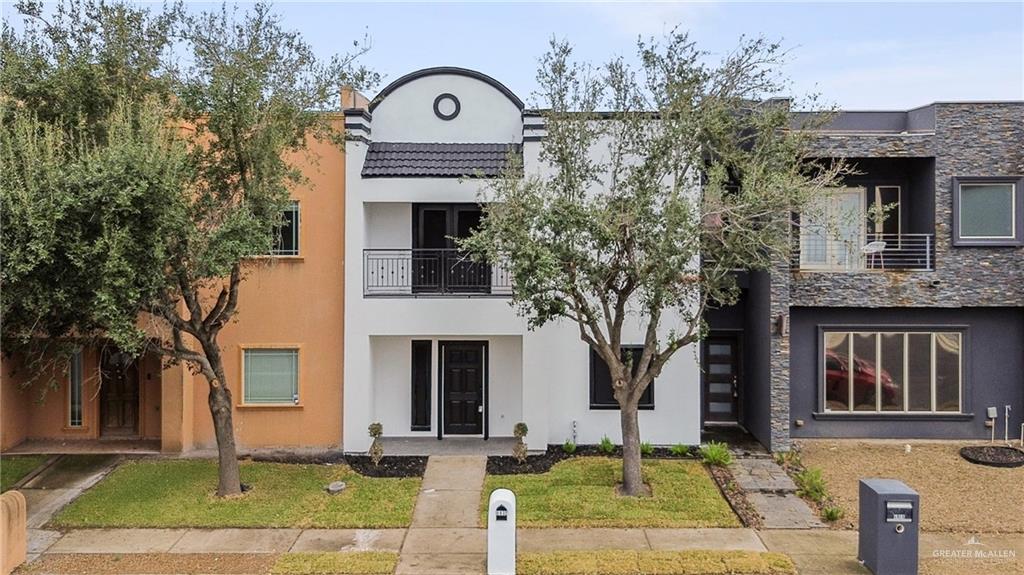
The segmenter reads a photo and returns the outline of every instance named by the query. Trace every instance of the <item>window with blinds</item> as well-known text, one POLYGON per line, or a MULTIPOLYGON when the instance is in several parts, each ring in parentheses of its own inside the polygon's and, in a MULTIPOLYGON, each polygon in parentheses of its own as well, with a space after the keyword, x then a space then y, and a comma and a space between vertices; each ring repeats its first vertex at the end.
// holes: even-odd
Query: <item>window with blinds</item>
POLYGON ((298 349, 245 349, 244 354, 244 373, 243 378, 244 404, 295 404, 299 403, 298 388, 298 349))

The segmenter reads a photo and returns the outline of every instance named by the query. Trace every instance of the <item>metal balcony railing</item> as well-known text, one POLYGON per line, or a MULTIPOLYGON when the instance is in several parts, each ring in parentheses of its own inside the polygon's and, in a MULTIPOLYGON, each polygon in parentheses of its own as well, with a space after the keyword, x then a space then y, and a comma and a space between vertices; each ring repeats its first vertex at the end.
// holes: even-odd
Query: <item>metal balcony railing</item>
POLYGON ((801 234, 794 238, 794 249, 790 268, 796 271, 820 271, 843 272, 876 271, 933 271, 935 254, 934 234, 890 234, 872 233, 834 236, 827 233, 804 230, 801 234))
POLYGON ((511 277, 503 267, 487 263, 472 261, 466 253, 458 249, 364 249, 363 258, 364 282, 364 296, 404 296, 408 297, 425 296, 493 296, 506 297, 511 295, 511 277))

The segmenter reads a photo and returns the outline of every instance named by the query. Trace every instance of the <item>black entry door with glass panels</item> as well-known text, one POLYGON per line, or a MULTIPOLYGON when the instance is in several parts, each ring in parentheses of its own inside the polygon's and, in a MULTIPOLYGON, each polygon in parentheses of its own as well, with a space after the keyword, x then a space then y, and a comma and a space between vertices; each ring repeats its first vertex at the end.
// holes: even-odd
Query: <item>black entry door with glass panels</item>
POLYGON ((439 342, 442 362, 441 370, 443 429, 445 435, 479 435, 484 433, 485 402, 484 393, 486 353, 486 341, 475 342, 439 342))
POLYGON ((738 396, 740 372, 740 350, 739 335, 713 334, 704 341, 703 365, 704 377, 703 401, 704 423, 734 423, 738 421, 738 396))
POLYGON ((465 253, 457 248, 455 239, 468 238, 481 222, 482 212, 478 204, 415 204, 413 216, 413 240, 412 261, 413 265, 412 292, 417 293, 489 293, 491 286, 491 267, 484 263, 472 262, 465 253))

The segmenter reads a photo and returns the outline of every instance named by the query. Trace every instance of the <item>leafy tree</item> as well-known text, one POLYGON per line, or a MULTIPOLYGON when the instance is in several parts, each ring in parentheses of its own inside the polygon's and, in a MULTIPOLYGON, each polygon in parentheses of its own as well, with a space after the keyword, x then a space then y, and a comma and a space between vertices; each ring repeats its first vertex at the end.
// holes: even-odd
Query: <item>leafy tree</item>
POLYGON ((767 270, 788 258, 791 216, 833 185, 844 169, 841 163, 817 166, 808 157, 805 133, 789 130, 789 107, 767 97, 781 92, 787 85, 777 72, 784 55, 779 45, 761 39, 745 40, 717 65, 711 65, 684 33, 673 32, 662 42, 638 42, 639 68, 619 58, 599 67, 573 61, 571 45, 554 40, 537 73, 547 134, 541 144, 539 170, 525 173, 516 165, 484 191, 485 216, 479 230, 462 245, 477 257, 502 262, 514 279, 512 303, 534 328, 560 319, 577 323, 580 336, 607 363, 620 413, 623 447, 623 495, 643 494, 638 404, 643 393, 677 351, 700 340, 707 327, 702 319, 708 308, 736 303, 740 292, 735 274, 736 269, 767 270), (625 323, 638 322, 645 347, 636 363, 620 352, 625 323))
POLYGON ((322 111, 336 105, 340 86, 373 83, 376 75, 354 64, 364 49, 358 42, 352 54, 321 63, 297 32, 287 31, 265 3, 242 14, 226 8, 193 15, 174 5, 157 12, 122 4, 86 3, 82 8, 69 0, 49 15, 33 2, 19 5, 30 23, 20 35, 8 27, 3 32, 4 87, 4 168, 21 176, 3 184, 3 201, 18 208, 3 215, 3 249, 24 242, 25 248, 4 259, 3 338, 27 348, 41 341, 97 341, 108 338, 125 351, 159 350, 171 361, 182 361, 206 378, 219 455, 219 496, 241 492, 232 421, 232 402, 217 337, 238 309, 238 289, 245 276, 247 258, 269 253, 292 187, 303 182, 299 169, 284 158, 305 149, 306 138, 335 138, 341 135, 322 111), (185 53, 188 66, 178 67, 172 56, 185 53), (60 143, 51 154, 40 138, 60 143), (52 302, 55 286, 62 297, 52 302))

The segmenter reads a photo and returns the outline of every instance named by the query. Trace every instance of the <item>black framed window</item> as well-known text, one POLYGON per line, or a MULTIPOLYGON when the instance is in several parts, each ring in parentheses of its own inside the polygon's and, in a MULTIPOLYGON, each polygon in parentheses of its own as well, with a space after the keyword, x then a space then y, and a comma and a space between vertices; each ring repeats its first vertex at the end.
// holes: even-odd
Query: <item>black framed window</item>
POLYGON ((954 177, 952 181, 953 191, 953 243, 957 246, 1016 246, 1024 244, 1024 209, 1021 190, 1024 185, 1024 177, 954 177))
POLYGON ((431 429, 430 413, 431 397, 432 342, 428 340, 412 340, 411 345, 411 431, 427 431, 431 429))
POLYGON ((299 256, 299 205, 297 201, 292 201, 287 209, 284 211, 282 225, 275 229, 274 244, 270 254, 277 256, 299 256))
MULTIPOLYGON (((609 367, 606 363, 594 349, 590 347, 590 409, 619 409, 618 403, 614 397, 609 367)), ((620 347, 621 356, 624 361, 631 355, 634 372, 639 363, 643 350, 643 346, 637 345, 624 345, 620 347)), ((642 395, 638 407, 647 410, 654 409, 654 389, 655 381, 652 381, 642 395)))

